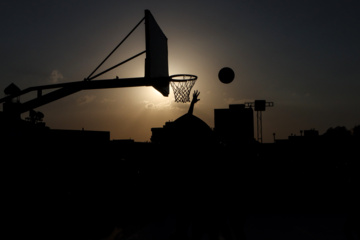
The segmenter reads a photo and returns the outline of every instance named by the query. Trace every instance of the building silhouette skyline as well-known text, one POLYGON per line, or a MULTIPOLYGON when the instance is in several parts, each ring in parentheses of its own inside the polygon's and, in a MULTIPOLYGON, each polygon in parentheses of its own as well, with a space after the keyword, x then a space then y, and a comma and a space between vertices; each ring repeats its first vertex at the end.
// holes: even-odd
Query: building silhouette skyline
MULTIPOLYGON (((169 75, 168 66, 167 38, 149 11, 145 9, 145 16, 135 27, 128 36, 145 20, 146 50, 97 74, 99 68, 122 43, 126 37, 84 81, 61 83, 32 87, 22 90, 12 83, 4 91, 6 97, 0 99, 4 109, 0 114, 0 125, 4 186, 2 192, 5 199, 4 217, 13 234, 29 237, 64 239, 91 239, 98 240, 113 237, 120 239, 157 239, 155 232, 143 230, 162 220, 171 218, 176 220, 172 230, 167 229, 169 236, 162 238, 167 240, 180 239, 216 239, 221 235, 223 239, 245 240, 246 215, 258 212, 276 213, 297 212, 325 212, 331 210, 345 215, 344 231, 348 239, 358 230, 354 227, 359 219, 359 198, 357 194, 359 186, 359 130, 351 132, 341 127, 331 128, 322 136, 315 130, 304 130, 300 136, 291 135, 287 140, 274 139, 274 143, 262 144, 261 111, 274 103, 255 99, 253 111, 252 103, 233 104, 223 109, 214 109, 214 129, 194 115, 195 105, 199 100, 199 92, 195 90, 188 112, 171 122, 166 122, 162 128, 154 126, 150 143, 139 143, 132 140, 111 140, 109 131, 69 130, 52 129, 44 123, 44 114, 33 109, 82 90, 144 86, 152 86, 165 96, 169 96, 169 82, 185 83, 191 81, 190 85, 180 88, 180 101, 186 101, 197 76, 189 74, 169 75), (99 76, 145 53, 145 77, 135 78, 94 80, 99 76), (37 93, 34 99, 21 103, 19 97, 30 92, 37 93), (257 139, 254 138, 254 109, 257 113, 257 139), (23 120, 20 115, 28 111, 30 116, 23 120)), ((220 77, 221 81, 229 83, 234 79, 233 71, 228 77, 220 77)))

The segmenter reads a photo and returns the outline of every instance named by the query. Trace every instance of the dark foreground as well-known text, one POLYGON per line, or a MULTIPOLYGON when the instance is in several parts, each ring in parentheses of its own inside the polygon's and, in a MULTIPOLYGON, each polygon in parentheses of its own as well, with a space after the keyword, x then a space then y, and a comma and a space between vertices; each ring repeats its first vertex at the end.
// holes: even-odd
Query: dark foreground
POLYGON ((101 145, 52 143, 33 143, 19 146, 3 144, 2 167, 2 217, 5 222, 3 235, 10 233, 13 239, 28 238, 67 239, 188 239, 220 239, 259 239, 279 239, 334 239, 328 236, 339 236, 336 239, 349 239, 356 234, 355 227, 359 222, 358 176, 359 170, 357 143, 346 144, 296 145, 257 144, 239 147, 226 147, 214 145, 185 144, 181 146, 168 146, 143 143, 111 143, 101 145))

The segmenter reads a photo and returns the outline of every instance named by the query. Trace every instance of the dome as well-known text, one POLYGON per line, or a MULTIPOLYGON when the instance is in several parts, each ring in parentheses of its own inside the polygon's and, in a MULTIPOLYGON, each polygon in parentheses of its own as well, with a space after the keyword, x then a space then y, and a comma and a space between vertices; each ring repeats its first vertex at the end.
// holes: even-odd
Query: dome
POLYGON ((177 144, 185 144, 189 143, 202 144, 206 145, 214 142, 214 138, 212 129, 201 119, 193 115, 194 104, 199 101, 198 97, 200 92, 195 91, 193 95, 193 99, 187 113, 172 122, 166 122, 163 128, 152 128, 152 135, 151 140, 152 142, 170 144, 176 143, 177 144))
POLYGON ((212 130, 204 121, 197 117, 191 114, 187 113, 174 121, 169 127, 171 128, 172 136, 171 138, 175 141, 182 142, 207 142, 212 140, 212 130))
POLYGON ((199 118, 191 114, 187 114, 189 113, 185 114, 174 121, 174 124, 176 128, 186 128, 190 129, 195 130, 198 132, 212 132, 211 128, 202 120, 199 118))

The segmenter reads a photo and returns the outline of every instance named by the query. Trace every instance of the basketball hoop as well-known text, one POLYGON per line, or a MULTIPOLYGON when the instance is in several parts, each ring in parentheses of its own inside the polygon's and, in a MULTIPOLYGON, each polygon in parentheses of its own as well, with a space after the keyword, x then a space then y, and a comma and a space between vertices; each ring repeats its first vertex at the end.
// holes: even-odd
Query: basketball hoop
POLYGON ((176 75, 171 75, 170 78, 170 83, 174 93, 175 101, 176 102, 180 102, 184 103, 186 102, 190 102, 190 94, 191 90, 195 83, 197 79, 197 76, 188 74, 178 74, 176 75))

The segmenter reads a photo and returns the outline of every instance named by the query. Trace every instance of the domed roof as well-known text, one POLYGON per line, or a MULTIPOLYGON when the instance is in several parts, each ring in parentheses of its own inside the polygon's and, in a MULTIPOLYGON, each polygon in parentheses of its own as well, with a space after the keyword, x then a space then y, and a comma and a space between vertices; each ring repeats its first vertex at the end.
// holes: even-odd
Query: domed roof
POLYGON ((211 129, 204 121, 197 117, 191 114, 187 113, 188 114, 185 114, 174 121, 174 124, 176 128, 185 128, 194 130, 195 129, 196 129, 198 133, 200 131, 203 132, 209 132, 213 131, 211 129))
POLYGON ((153 142, 162 142, 168 144, 178 143, 183 144, 183 143, 188 144, 188 143, 205 144, 211 143, 214 141, 214 137, 212 129, 201 119, 193 115, 194 104, 199 101, 198 97, 200 92, 195 91, 193 97, 188 113, 184 114, 173 122, 168 122, 164 125, 163 129, 152 129, 153 134, 151 138, 153 142))
POLYGON ((187 113, 177 119, 172 123, 170 128, 171 136, 172 141, 184 143, 196 142, 197 143, 204 143, 208 142, 212 140, 213 133, 211 129, 204 121, 197 117, 191 114, 187 113))

